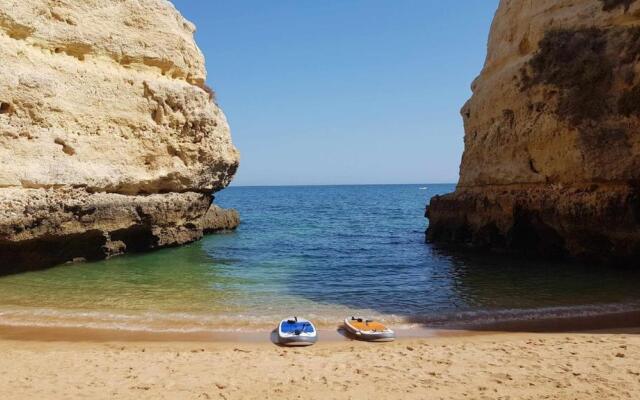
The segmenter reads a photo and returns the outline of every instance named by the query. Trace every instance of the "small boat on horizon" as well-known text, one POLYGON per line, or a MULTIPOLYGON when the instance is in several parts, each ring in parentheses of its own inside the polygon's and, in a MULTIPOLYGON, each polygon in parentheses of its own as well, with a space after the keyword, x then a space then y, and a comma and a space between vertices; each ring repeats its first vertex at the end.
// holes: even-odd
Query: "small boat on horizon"
POLYGON ((317 340, 317 330, 312 322, 303 318, 291 317, 282 320, 278 326, 277 334, 278 338, 278 344, 288 346, 309 346, 315 344, 317 340))
POLYGON ((395 340, 395 332, 379 322, 362 318, 353 317, 349 318, 345 318, 344 323, 345 329, 357 339, 366 341, 377 342, 386 342, 395 340))
POLYGON ((428 190, 428 187, 420 187, 419 190, 428 190))

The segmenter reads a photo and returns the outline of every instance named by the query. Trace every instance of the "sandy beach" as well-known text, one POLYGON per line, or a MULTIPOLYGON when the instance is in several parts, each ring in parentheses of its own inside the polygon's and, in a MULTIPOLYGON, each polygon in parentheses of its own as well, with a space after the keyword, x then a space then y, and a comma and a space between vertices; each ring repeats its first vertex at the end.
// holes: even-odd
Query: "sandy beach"
POLYGON ((417 339, 401 339, 394 343, 374 344, 343 340, 328 340, 309 348, 284 348, 262 341, 187 342, 183 341, 72 341, 0 340, 0 399, 73 399, 80 398, 103 399, 298 399, 542 399, 632 399, 640 397, 640 336, 637 331, 625 330, 617 333, 565 333, 561 334, 493 333, 417 339))

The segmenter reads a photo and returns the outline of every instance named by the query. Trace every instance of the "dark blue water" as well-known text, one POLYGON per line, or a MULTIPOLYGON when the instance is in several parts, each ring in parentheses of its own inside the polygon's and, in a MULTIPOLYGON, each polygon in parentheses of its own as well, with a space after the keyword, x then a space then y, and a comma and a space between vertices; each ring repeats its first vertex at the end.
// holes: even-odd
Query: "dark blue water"
POLYGON ((432 196, 453 191, 454 185, 391 185, 379 186, 269 187, 232 187, 218 194, 216 201, 220 206, 238 208, 243 222, 236 232, 210 236, 189 246, 146 254, 121 257, 103 262, 60 267, 49 270, 0 278, 0 323, 111 327, 130 329, 155 329, 198 330, 272 326, 281 318, 296 314, 314 319, 322 326, 333 326, 347 315, 364 314, 397 323, 449 326, 462 322, 480 322, 560 316, 587 315, 636 309, 640 303, 640 272, 541 262, 444 250, 425 244, 424 206, 432 196))
POLYGON ((570 314, 593 313, 635 306, 640 298, 640 274, 636 272, 595 268, 440 250, 424 243, 427 221, 424 217, 424 206, 432 196, 452 192, 455 185, 388 185, 380 186, 277 187, 231 188, 220 194, 217 201, 221 206, 238 208, 244 222, 235 235, 209 238, 204 246, 212 256, 234 260, 234 268, 250 271, 262 264, 288 265, 286 276, 274 275, 272 279, 284 279, 287 292, 324 304, 337 304, 357 309, 368 309, 430 323, 469 318, 521 318, 541 314, 570 314))

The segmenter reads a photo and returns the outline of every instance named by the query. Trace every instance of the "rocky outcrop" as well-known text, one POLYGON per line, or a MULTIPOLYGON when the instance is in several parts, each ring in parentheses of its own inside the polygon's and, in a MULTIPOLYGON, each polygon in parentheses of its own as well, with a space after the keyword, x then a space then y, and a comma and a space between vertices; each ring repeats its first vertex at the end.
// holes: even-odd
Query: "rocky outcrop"
POLYGON ((214 205, 212 206, 201 220, 201 225, 204 233, 209 234, 224 231, 230 231, 236 229, 240 223, 240 217, 238 211, 234 209, 224 209, 214 205))
POLYGON ((125 252, 183 244, 200 238, 203 233, 201 220, 210 207, 213 193, 227 186, 237 169, 239 156, 232 143, 226 118, 215 102, 214 93, 205 85, 206 75, 203 56, 193 40, 194 26, 183 18, 168 0, 76 1, 32 1, 0 0, 0 164, 0 273, 45 267, 76 259, 100 259, 125 252))
POLYGON ((640 0, 502 0, 492 26, 486 63, 480 77, 472 84, 473 96, 462 110, 465 127, 465 150, 462 161, 459 184, 455 193, 433 198, 427 212, 430 222, 427 234, 428 241, 462 243, 476 247, 514 251, 546 256, 583 259, 592 262, 627 263, 640 255, 640 0))

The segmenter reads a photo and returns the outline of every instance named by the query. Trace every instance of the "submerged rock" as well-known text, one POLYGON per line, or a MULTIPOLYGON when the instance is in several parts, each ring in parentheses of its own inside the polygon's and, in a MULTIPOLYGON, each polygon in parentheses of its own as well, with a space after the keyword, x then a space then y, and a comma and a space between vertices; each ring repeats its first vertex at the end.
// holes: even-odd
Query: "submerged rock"
POLYGON ((44 0, 21 2, 0 0, 0 124, 0 273, 39 268, 79 259, 95 260, 126 252, 183 244, 200 238, 203 233, 201 220, 210 208, 213 193, 228 185, 238 166, 239 154, 233 145, 225 116, 215 103, 214 94, 205 84, 204 58, 193 40, 194 26, 182 17, 168 0, 148 0, 52 2, 44 0))
POLYGON ((626 264, 640 256, 640 66, 640 2, 633 0, 616 1, 602 0, 502 0, 492 26, 486 63, 480 77, 472 84, 473 96, 462 110, 465 127, 465 150, 461 164, 460 181, 455 193, 433 198, 427 212, 430 222, 427 241, 461 243, 477 247, 513 251, 558 258, 574 258, 597 262, 626 264))

